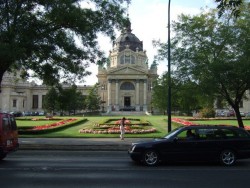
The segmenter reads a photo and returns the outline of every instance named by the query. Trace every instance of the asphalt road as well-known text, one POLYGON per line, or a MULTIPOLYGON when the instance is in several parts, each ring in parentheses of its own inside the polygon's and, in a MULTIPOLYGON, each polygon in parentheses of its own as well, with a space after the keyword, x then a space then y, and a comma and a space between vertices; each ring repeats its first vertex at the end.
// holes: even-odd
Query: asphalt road
POLYGON ((236 166, 230 167, 225 167, 212 163, 203 163, 163 164, 157 167, 147 167, 133 163, 125 151, 64 151, 42 150, 21 150, 9 155, 5 160, 0 162, 0 177, 1 187, 6 188, 28 188, 30 187, 35 188, 39 187, 44 188, 70 188, 104 188, 108 187, 111 188, 115 187, 124 188, 156 188, 160 187, 169 188, 209 188, 242 188, 249 187, 250 171, 250 160, 239 161, 236 166))

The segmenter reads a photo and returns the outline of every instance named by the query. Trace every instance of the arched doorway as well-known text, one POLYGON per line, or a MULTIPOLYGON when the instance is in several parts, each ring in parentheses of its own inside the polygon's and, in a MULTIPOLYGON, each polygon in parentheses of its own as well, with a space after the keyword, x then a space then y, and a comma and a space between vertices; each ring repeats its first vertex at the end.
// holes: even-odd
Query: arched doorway
POLYGON ((129 82, 125 82, 121 84, 120 89, 122 91, 126 92, 126 93, 123 97, 123 102, 122 106, 123 105, 120 109, 123 111, 131 111, 135 110, 135 107, 130 104, 132 104, 131 100, 132 94, 130 95, 128 95, 128 93, 132 93, 133 92, 134 94, 135 88, 135 87, 133 83, 129 82))

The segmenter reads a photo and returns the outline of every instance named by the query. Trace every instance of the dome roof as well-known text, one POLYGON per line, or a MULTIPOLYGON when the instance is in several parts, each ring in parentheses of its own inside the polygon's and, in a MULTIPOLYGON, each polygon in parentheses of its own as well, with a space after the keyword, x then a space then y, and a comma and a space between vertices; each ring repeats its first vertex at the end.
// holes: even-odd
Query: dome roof
POLYGON ((124 49, 128 48, 134 51, 143 51, 143 42, 138 39, 132 32, 131 34, 131 24, 129 20, 128 23, 127 28, 123 30, 122 34, 116 39, 115 44, 115 45, 119 52, 124 50, 124 49))

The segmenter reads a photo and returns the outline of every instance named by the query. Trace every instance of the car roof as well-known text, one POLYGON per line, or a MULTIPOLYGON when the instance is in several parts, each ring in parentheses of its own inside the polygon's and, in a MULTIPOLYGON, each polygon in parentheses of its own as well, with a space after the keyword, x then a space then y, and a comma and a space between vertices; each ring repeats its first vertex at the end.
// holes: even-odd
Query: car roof
POLYGON ((231 129, 240 129, 240 128, 235 126, 229 125, 191 125, 189 126, 184 126, 184 129, 195 129, 202 128, 206 129, 219 128, 224 128, 228 129, 226 128, 231 129))

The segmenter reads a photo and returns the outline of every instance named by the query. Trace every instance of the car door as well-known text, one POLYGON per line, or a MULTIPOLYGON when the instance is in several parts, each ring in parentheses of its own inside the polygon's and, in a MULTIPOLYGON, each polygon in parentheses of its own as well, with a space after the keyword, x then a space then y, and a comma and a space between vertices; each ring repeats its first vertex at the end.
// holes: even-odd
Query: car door
POLYGON ((210 128, 206 127, 208 128, 203 128, 197 129, 197 133, 199 136, 199 138, 196 145, 196 154, 197 160, 201 161, 214 160, 218 158, 219 153, 221 150, 223 143, 223 138, 218 136, 216 133, 218 130, 217 128, 213 128, 213 127, 210 128))
POLYGON ((195 160, 195 156, 197 139, 195 137, 193 138, 189 138, 189 139, 186 137, 188 129, 186 129, 182 131, 177 135, 170 141, 163 142, 158 146, 162 156, 163 156, 164 160, 181 161, 186 161, 195 160))

